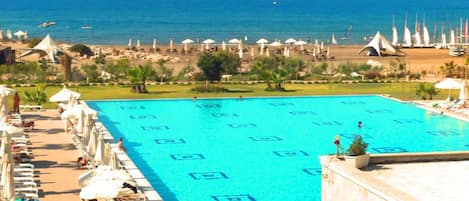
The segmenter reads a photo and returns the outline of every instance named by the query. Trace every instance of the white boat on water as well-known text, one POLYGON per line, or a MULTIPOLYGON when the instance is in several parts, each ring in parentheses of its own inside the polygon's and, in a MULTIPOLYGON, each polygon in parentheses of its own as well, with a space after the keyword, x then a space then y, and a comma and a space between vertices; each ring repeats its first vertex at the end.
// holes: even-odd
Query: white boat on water
POLYGON ((80 28, 85 30, 89 30, 93 28, 92 27, 87 25, 83 26, 80 27, 80 28))
POLYGON ((430 40, 430 35, 425 23, 425 18, 424 16, 423 25, 423 47, 428 47, 426 48, 433 47, 434 47, 434 44, 431 44, 430 40))
POLYGON ((398 32, 396 27, 395 24, 394 16, 393 15, 393 20, 392 35, 392 45, 396 47, 399 46, 398 39, 398 32))
POLYGON ((39 23, 39 27, 44 28, 49 27, 57 24, 55 23, 57 22, 51 21, 47 21, 45 22, 44 22, 40 24, 39 23))
POLYGON ((336 39, 335 34, 332 34, 332 40, 331 41, 333 45, 337 45, 338 44, 336 39))

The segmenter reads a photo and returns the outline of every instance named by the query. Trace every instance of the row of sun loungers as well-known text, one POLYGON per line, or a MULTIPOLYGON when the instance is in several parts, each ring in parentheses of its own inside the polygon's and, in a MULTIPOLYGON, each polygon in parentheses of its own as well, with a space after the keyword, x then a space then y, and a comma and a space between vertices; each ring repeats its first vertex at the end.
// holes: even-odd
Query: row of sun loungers
POLYGON ((6 131, 10 137, 11 152, 13 159, 13 178, 14 190, 17 196, 18 197, 24 200, 38 200, 38 188, 35 182, 35 168, 33 164, 31 164, 33 158, 34 158, 33 154, 30 150, 31 143, 29 139, 29 134, 25 132, 23 128, 25 122, 29 122, 23 120, 20 114, 9 114, 9 124, 6 128, 6 131))

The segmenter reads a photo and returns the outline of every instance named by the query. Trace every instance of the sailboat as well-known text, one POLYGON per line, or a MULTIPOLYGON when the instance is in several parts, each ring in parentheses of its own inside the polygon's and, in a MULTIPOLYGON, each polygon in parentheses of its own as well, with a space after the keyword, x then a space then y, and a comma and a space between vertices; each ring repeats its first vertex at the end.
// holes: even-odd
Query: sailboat
POLYGON ((333 45, 337 45, 338 44, 336 39, 335 34, 332 34, 332 40, 331 41, 333 45))
POLYGON ((404 31, 404 35, 402 47, 406 47, 408 48, 412 46, 411 32, 410 31, 407 25, 407 16, 406 14, 405 20, 404 31))
POLYGON ((344 37, 340 38, 343 40, 347 40, 351 38, 350 37, 352 29, 352 25, 349 25, 348 29, 347 30, 344 34, 344 37))
POLYGON ((450 32, 450 39, 449 46, 455 46, 456 44, 456 37, 454 29, 451 29, 450 32))
POLYGON ((440 42, 436 47, 436 48, 441 49, 446 49, 447 47, 447 39, 444 26, 444 22, 442 25, 442 32, 440 38, 441 41, 440 42))
POLYGON ((420 32, 420 25, 418 21, 418 14, 416 17, 415 28, 414 41, 415 39, 414 47, 421 47, 423 46, 422 43, 420 32))
POLYGON ((425 23, 425 18, 424 16, 423 25, 423 43, 424 47, 432 47, 435 45, 431 44, 430 43, 430 35, 425 23))
POLYGON ((467 44, 469 40, 469 23, 467 18, 466 20, 464 29, 464 33, 465 43, 467 44))
POLYGON ((393 46, 397 46, 399 45, 398 42, 398 33, 397 29, 395 25, 394 19, 394 15, 393 17, 393 21, 392 34, 392 44, 393 46))

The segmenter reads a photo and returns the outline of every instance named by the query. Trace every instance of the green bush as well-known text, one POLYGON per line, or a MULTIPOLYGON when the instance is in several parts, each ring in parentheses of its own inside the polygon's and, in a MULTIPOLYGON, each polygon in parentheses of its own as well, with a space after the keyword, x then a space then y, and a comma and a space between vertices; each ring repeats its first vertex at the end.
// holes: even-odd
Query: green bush
POLYGON ((79 56, 83 56, 86 55, 90 57, 94 55, 94 54, 91 49, 87 46, 82 44, 77 44, 73 45, 73 46, 69 48, 70 51, 79 53, 81 55, 79 56))
POLYGON ((356 156, 365 154, 368 146, 368 143, 364 142, 363 138, 359 135, 357 135, 354 140, 350 146, 348 150, 348 155, 352 156, 356 156))
POLYGON ((209 85, 208 87, 204 86, 197 86, 192 88, 191 90, 192 92, 203 93, 211 93, 215 92, 216 93, 225 92, 229 91, 227 89, 222 87, 209 85))

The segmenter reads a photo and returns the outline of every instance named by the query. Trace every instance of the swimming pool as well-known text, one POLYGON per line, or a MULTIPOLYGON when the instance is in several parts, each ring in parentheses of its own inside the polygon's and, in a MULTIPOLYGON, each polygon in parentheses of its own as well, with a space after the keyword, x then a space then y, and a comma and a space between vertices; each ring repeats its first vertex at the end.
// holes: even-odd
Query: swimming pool
POLYGON ((374 153, 445 151, 469 150, 469 123, 445 116, 431 114, 411 104, 398 102, 378 96, 326 96, 318 97, 261 98, 227 99, 171 100, 99 101, 87 101, 88 105, 99 112, 99 118, 115 138, 123 137, 128 154, 165 201, 320 201, 320 165, 317 155, 335 153, 334 136, 340 135, 342 144, 348 146, 356 134, 362 135, 365 141, 369 143, 369 152, 374 153), (363 121, 363 128, 358 128, 357 121, 363 121))

